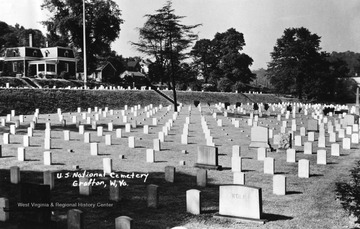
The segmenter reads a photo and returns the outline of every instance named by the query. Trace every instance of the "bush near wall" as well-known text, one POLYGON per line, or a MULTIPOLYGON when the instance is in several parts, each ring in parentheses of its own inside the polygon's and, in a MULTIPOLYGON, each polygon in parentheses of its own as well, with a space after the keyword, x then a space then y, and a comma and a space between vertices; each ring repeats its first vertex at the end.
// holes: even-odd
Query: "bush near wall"
POLYGON ((20 79, 15 77, 1 77, 0 83, 0 87, 6 87, 6 83, 9 83, 9 86, 12 87, 27 87, 29 86, 20 79))
MULTIPOLYGON (((133 106, 139 104, 143 106, 151 104, 157 105, 161 104, 166 105, 172 104, 170 102, 155 92, 151 91, 123 90, 77 90, 55 89, 0 89, 0 115, 10 114, 11 110, 16 110, 16 114, 33 114, 36 108, 40 108, 40 113, 57 113, 57 108, 61 108, 63 112, 75 112, 79 106, 83 109, 92 108, 96 106, 101 108, 108 107, 111 109, 123 109, 125 105, 133 106)), ((212 92, 197 92, 179 91, 177 94, 178 102, 185 104, 193 104, 194 101, 197 100, 204 104, 209 103, 213 104, 221 102, 223 103, 227 102, 231 104, 235 104, 239 102, 244 103, 250 103, 254 102, 261 103, 277 103, 282 101, 273 95, 251 95, 251 98, 243 94, 212 92)), ((172 97, 172 91, 162 91, 170 97, 172 97)))

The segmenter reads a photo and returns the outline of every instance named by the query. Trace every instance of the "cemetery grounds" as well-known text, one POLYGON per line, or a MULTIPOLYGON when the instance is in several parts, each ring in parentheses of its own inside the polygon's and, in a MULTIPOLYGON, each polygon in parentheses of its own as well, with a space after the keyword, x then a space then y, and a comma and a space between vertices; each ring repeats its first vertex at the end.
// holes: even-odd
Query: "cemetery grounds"
MULTIPOLYGON (((147 119, 144 107, 139 108, 134 116, 134 106, 124 111, 128 119, 128 123, 137 120, 137 127, 126 133, 121 110, 115 110, 112 116, 107 111, 105 118, 101 112, 95 112, 93 107, 90 114, 85 108, 80 112, 62 113, 67 127, 62 126, 58 114, 40 114, 30 145, 26 150, 26 162, 17 161, 17 148, 22 146, 23 136, 27 134, 27 128, 33 119, 33 115, 25 115, 24 121, 16 131, 16 135, 10 135, 10 144, 2 144, 2 156, 0 160, 0 197, 9 198, 10 207, 15 205, 19 197, 17 184, 11 184, 9 168, 13 166, 19 166, 21 171, 21 182, 29 182, 41 184, 43 180, 43 171, 49 170, 63 173, 81 171, 102 173, 103 167, 103 158, 111 158, 114 172, 118 174, 148 174, 147 180, 134 178, 125 178, 126 185, 121 188, 121 200, 117 202, 109 200, 109 186, 94 186, 90 196, 79 195, 79 188, 73 186, 74 178, 55 179, 55 186, 51 192, 51 202, 56 203, 91 203, 97 206, 76 207, 84 212, 85 229, 114 228, 115 217, 128 216, 134 220, 134 227, 142 229, 158 229, 176 227, 217 229, 234 228, 349 228, 354 225, 336 197, 335 182, 347 182, 349 178, 349 171, 359 159, 359 145, 352 145, 351 150, 341 150, 341 157, 330 156, 330 144, 326 138, 327 165, 316 165, 316 139, 312 155, 305 155, 302 147, 295 146, 297 159, 308 159, 310 163, 310 178, 298 178, 298 163, 287 163, 285 152, 268 152, 267 156, 275 158, 275 173, 287 176, 287 192, 285 196, 274 195, 272 191, 273 175, 263 173, 263 161, 257 161, 257 150, 249 148, 251 127, 247 123, 252 106, 242 105, 247 114, 237 112, 233 109, 228 111, 227 117, 213 105, 201 104, 201 113, 198 107, 189 104, 183 106, 161 146, 161 151, 155 152, 155 163, 146 163, 146 149, 153 149, 153 139, 158 139, 158 134, 169 120, 173 118, 173 108, 153 106, 147 110, 158 108, 157 112, 147 119), (212 218, 219 210, 219 185, 232 184, 231 158, 233 145, 240 145, 246 179, 246 185, 262 188, 263 213, 268 222, 263 225, 248 223, 242 223, 212 218), (206 187, 198 187, 196 183, 196 174, 197 146, 206 144, 201 125, 201 114, 205 118, 219 152, 219 163, 224 170, 208 170, 208 183, 206 187), (95 114, 101 114, 97 126, 103 126, 104 131, 103 136, 98 136, 90 124, 85 124, 85 131, 91 133, 91 141, 99 144, 99 155, 95 156, 90 155, 90 143, 84 143, 84 137, 72 121, 74 115, 82 124, 87 122, 82 118, 83 112, 94 121, 95 114), (201 215, 186 214, 186 192, 189 188, 201 190, 201 215), (51 122, 52 138, 52 165, 44 165, 43 157, 44 147, 44 131, 46 122, 51 122), (146 187, 150 184, 159 185, 159 206, 155 209, 147 207, 147 194, 146 187), (166 182, 164 172, 165 166, 176 166, 175 183, 166 182), (190 117, 188 144, 181 144, 181 137, 186 117, 190 117), (135 136, 135 148, 128 148, 128 140, 130 136, 135 136), (105 134, 112 134, 112 145, 105 145, 105 134), (70 141, 65 141, 63 130, 70 130, 70 141), (117 128, 122 128, 122 138, 117 138, 115 132, 117 128), (149 125, 149 134, 144 134, 143 125, 149 125), (108 122, 113 122, 114 130, 108 131, 108 122), (239 120, 241 127, 234 127, 233 120, 239 120), (152 118, 159 120, 156 126, 152 125, 152 118), (217 125, 218 119, 222 119, 222 126, 217 125), (216 118, 212 115, 217 112, 216 118), (123 160, 118 155, 123 155, 123 160)), ((279 133, 282 122, 277 120, 277 116, 280 112, 279 106, 273 110, 270 115, 265 114, 259 118, 258 125, 274 129, 274 134, 279 133)), ((66 217, 67 211, 74 208, 57 206, 53 208, 52 220, 57 223, 57 228, 66 228, 66 217)), ((297 135, 301 126, 307 126, 307 119, 312 119, 310 108, 307 117, 303 112, 296 114, 297 135)), ((14 228, 21 212, 10 212, 10 222, 0 222, 0 228, 14 228)), ((5 127, 0 126, 1 134, 8 133, 11 122, 7 122, 5 127)), ((291 128, 291 116, 287 128, 291 128)), ((20 118, 17 113, 13 120, 20 118)), ((328 119, 338 119, 338 115, 328 119)), ((284 114, 281 121, 286 120, 284 114)))

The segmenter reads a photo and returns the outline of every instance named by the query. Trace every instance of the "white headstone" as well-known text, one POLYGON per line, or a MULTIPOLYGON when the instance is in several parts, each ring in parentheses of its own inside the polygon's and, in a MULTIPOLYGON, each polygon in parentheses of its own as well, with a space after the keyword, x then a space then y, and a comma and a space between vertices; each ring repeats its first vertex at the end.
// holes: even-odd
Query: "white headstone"
POLYGON ((44 141, 44 149, 49 150, 51 149, 51 138, 45 138, 44 141))
POLYGON ((262 199, 261 188, 254 187, 242 185, 227 185, 225 186, 220 186, 219 211, 219 216, 225 216, 246 218, 253 219, 261 219, 262 215, 262 199))
POLYGON ((94 156, 97 156, 98 154, 98 143, 94 142, 92 143, 90 143, 90 154, 94 156))
POLYGON ((116 138, 122 138, 122 129, 118 128, 117 130, 116 128, 116 138))
POLYGON ((25 147, 29 147, 30 145, 30 137, 28 135, 24 135, 23 138, 23 146, 25 147))
POLYGON ((232 172, 242 172, 242 158, 238 156, 232 156, 231 159, 231 164, 232 172))
POLYGON ((133 136, 129 136, 128 139, 128 147, 131 148, 135 148, 135 137, 133 136))
POLYGON ((146 162, 150 163, 154 163, 155 161, 155 153, 154 149, 147 149, 146 152, 146 162))
POLYGON ((105 134, 105 145, 112 145, 112 135, 111 134, 107 134, 106 136, 105 134))
POLYGON ((273 178, 273 194, 278 195, 286 195, 286 177, 283 175, 274 175, 273 178))
POLYGON ((305 159, 300 159, 298 162, 298 177, 301 178, 309 178, 310 176, 310 164, 309 160, 305 159))
POLYGON ((257 160, 263 161, 267 156, 267 149, 262 147, 261 147, 257 149, 257 160))
POLYGON ((342 148, 346 150, 350 150, 351 148, 351 139, 349 138, 343 138, 342 143, 342 148))
POLYGON ((153 149, 156 151, 161 151, 161 144, 160 139, 154 139, 153 142, 153 149))
POLYGON ((103 127, 102 126, 98 126, 97 129, 97 136, 103 136, 103 127))
POLYGON ((49 151, 45 151, 44 154, 44 165, 51 165, 52 163, 52 153, 49 151))
POLYGON ((331 144, 331 156, 340 156, 340 145, 338 143, 335 143, 331 144))
POLYGON ((315 133, 313 132, 308 132, 308 141, 311 142, 315 141, 315 133))
POLYGON ((70 141, 70 131, 68 130, 64 130, 63 132, 64 136, 64 140, 66 141, 70 141))
POLYGON ((91 137, 90 132, 85 132, 84 135, 84 143, 91 143, 91 137))
POLYGON ((288 149, 286 151, 286 162, 293 163, 297 162, 296 161, 296 150, 292 148, 288 149))
POLYGON ((270 157, 266 157, 264 160, 264 173, 267 174, 274 174, 275 172, 275 159, 270 157))
POLYGON ((25 148, 21 147, 19 147, 18 150, 18 160, 21 161, 25 161, 26 160, 25 153, 25 148))
POLYGON ((312 154, 313 150, 313 143, 311 142, 305 142, 304 145, 304 154, 312 154))
POLYGON ((245 185, 245 173, 243 172, 233 172, 233 184, 238 184, 245 185))
POLYGON ((322 149, 318 149, 320 150, 317 150, 317 164, 327 164, 326 155, 326 150, 322 149))
POLYGON ((112 159, 110 158, 103 158, 103 171, 105 175, 108 175, 112 173, 112 159))
POLYGON ((197 215, 201 214, 201 191, 193 189, 186 191, 186 206, 187 212, 192 214, 197 215))

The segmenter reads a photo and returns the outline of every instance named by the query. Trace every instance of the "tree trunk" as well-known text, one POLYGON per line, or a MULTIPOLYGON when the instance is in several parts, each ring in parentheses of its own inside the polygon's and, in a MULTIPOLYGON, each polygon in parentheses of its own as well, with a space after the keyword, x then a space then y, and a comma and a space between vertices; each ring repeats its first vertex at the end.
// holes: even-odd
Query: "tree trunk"
POLYGON ((174 106, 174 111, 177 112, 177 100, 176 87, 174 73, 172 73, 173 77, 172 75, 172 88, 173 92, 174 106))

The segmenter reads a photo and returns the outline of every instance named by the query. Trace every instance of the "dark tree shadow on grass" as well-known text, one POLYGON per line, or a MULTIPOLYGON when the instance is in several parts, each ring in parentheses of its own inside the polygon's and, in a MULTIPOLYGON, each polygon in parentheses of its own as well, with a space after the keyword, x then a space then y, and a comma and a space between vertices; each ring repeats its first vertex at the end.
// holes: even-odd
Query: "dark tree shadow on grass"
POLYGON ((267 213, 263 213, 263 214, 262 218, 267 220, 270 221, 288 220, 290 220, 294 218, 292 217, 287 216, 283 215, 273 214, 267 213))
MULTIPOLYGON (((202 214, 211 216, 218 208, 219 190, 219 185, 208 184, 207 187, 198 187, 196 184, 196 176, 192 176, 180 173, 175 173, 175 183, 170 183, 165 181, 165 174, 162 172, 150 172, 146 182, 142 179, 125 179, 128 185, 120 188, 120 194, 122 198, 119 202, 109 200, 109 178, 99 178, 98 181, 104 181, 108 187, 100 186, 92 186, 92 195, 88 196, 79 195, 79 188, 72 185, 74 181, 78 179, 70 176, 70 178, 55 179, 55 186, 51 193, 51 202, 66 203, 107 203, 112 204, 112 207, 76 207, 84 213, 84 222, 87 226, 86 229, 111 228, 115 228, 114 223, 116 218, 123 215, 133 218, 135 227, 141 229, 155 228, 160 229, 183 224, 185 219, 194 218, 198 217, 186 213, 186 191, 190 189, 199 189, 202 193, 202 197, 206 199, 203 204, 204 209, 210 209, 202 214), (154 184, 159 185, 159 207, 156 209, 151 209, 147 207, 147 185, 154 184)), ((21 223, 21 212, 13 211, 10 217, 10 221, 7 223, 0 222, 0 228, 6 228, 29 229, 27 228, 45 229, 52 228, 63 229, 67 229, 66 220, 67 211, 74 207, 52 207, 51 210, 53 212, 51 226, 47 225, 43 227, 39 224, 21 223)), ((18 203, 20 199, 19 186, 9 182, 10 178, 10 174, 9 170, 0 170, 0 197, 5 197, 9 199, 10 209, 16 209, 18 203)), ((34 171, 20 171, 21 182, 43 184, 43 173, 34 171)), ((82 172, 77 170, 72 171, 65 170, 56 172, 55 177, 59 174, 82 172)), ((103 170, 86 170, 88 172, 101 174, 103 170)), ((117 174, 132 174, 132 172, 113 171, 117 174)), ((143 174, 136 171, 135 174, 143 174)), ((209 183, 213 179, 208 179, 209 183)))
POLYGON ((291 195, 298 194, 302 194, 302 192, 298 191, 286 191, 286 195, 291 195))
POLYGON ((316 177, 325 176, 323 174, 310 174, 310 177, 316 177))

